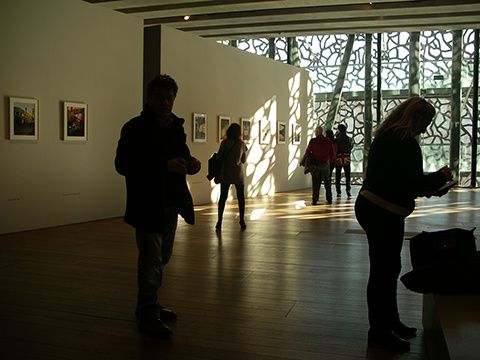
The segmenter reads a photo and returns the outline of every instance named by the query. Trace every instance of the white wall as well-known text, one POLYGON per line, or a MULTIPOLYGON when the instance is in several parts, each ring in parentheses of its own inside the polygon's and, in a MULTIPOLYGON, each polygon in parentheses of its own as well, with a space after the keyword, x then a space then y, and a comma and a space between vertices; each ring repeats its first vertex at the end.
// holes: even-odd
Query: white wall
POLYGON ((169 74, 178 81, 179 89, 174 110, 177 115, 186 119, 186 127, 191 153, 202 161, 204 167, 200 173, 190 178, 189 183, 196 203, 207 203, 218 199, 219 186, 215 186, 206 179, 208 157, 218 149, 218 115, 226 115, 231 117, 231 121, 239 123, 241 117, 253 117, 253 140, 248 144, 249 150, 247 170, 247 196, 252 197, 259 195, 308 187, 309 179, 298 166, 298 162, 306 146, 307 136, 311 137, 313 122, 308 120, 308 105, 311 98, 309 94, 308 73, 301 69, 217 43, 213 40, 201 38, 167 27, 161 27, 161 72, 169 74), (207 113, 207 143, 192 143, 192 112, 207 113), (267 144, 259 144, 259 121, 267 121, 271 124, 272 133, 267 144), (278 121, 287 123, 287 144, 277 144, 276 125, 278 121), (291 144, 291 130, 294 123, 300 124, 302 129, 302 144, 291 144))
MULTIPOLYGON (((142 107, 143 27, 142 20, 78 0, 8 0, 0 2, 0 97, 0 113, 5 126, 0 126, 0 233, 5 233, 87 221, 123 215, 125 200, 124 179, 114 171, 113 159, 121 127, 125 122, 139 113, 142 107), (35 141, 13 141, 8 136, 8 100, 9 96, 37 98, 39 102, 39 139, 35 141), (63 117, 62 102, 68 100, 88 103, 88 142, 63 142, 63 117)), ((308 74, 303 70, 168 28, 162 28, 162 72, 171 74, 181 86, 174 111, 186 119, 186 129, 191 150, 203 163, 203 170, 189 180, 196 205, 217 200, 219 188, 206 180, 208 157, 218 149, 217 115, 228 115, 236 123, 242 117, 253 117, 253 139, 249 144, 247 192, 249 197, 307 187, 309 180, 298 167, 298 160, 305 147, 307 131, 308 74), (192 112, 205 112, 208 117, 208 143, 192 143, 192 112), (258 143, 259 120, 270 121, 273 133, 266 145, 258 143), (287 144, 277 144, 275 129, 278 120, 287 123, 287 144), (302 125, 302 142, 298 146, 291 143, 291 126, 294 122, 302 125)))
POLYGON ((85 221, 122 215, 124 205, 124 181, 115 172, 113 165, 114 154, 121 126, 124 122, 138 113, 142 106, 143 26, 141 20, 77 0, 1 0, 0 5, 0 97, 0 113, 5 126, 0 126, 0 233, 17 231, 85 221), (8 138, 8 96, 32 97, 39 100, 39 141, 13 141, 8 138), (87 142, 66 142, 62 140, 62 104, 64 100, 84 102, 88 104, 89 125, 87 142))

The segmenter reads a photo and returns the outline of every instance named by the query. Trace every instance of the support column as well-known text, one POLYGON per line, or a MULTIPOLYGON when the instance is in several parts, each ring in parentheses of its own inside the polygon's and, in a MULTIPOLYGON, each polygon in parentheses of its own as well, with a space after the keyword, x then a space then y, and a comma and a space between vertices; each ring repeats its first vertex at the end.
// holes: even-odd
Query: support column
POLYGON ((409 61, 409 96, 420 96, 420 32, 411 32, 410 35, 409 61))
POLYGON ((348 65, 350 58, 353 46, 355 35, 351 33, 348 38, 344 53, 341 64, 339 73, 333 93, 331 102, 329 110, 327 117, 325 128, 327 130, 332 128, 336 114, 337 114, 339 103, 340 105, 340 99, 348 65))
POLYGON ((382 34, 377 32, 377 97, 376 125, 378 126, 381 121, 383 109, 381 83, 382 85, 382 76, 381 72, 382 68, 382 34))
POLYGON ((269 38, 268 56, 269 58, 274 59, 275 59, 276 48, 275 45, 275 38, 269 38))
POLYGON ((449 164, 453 174, 454 178, 459 178, 459 161, 460 139, 461 111, 461 74, 462 52, 462 30, 456 30, 452 32, 453 34, 453 51, 451 83, 451 121, 450 144, 450 160, 449 164))
POLYGON ((298 46, 295 37, 291 37, 287 38, 287 63, 291 65, 298 66, 300 66, 300 61, 298 53, 298 46))
POLYGON ((365 55, 365 95, 364 99, 365 107, 364 132, 363 166, 363 177, 365 177, 368 160, 368 156, 372 139, 372 125, 373 121, 372 114, 372 34, 366 34, 365 55))
POLYGON ((473 80, 473 99, 472 104, 473 108, 472 113, 472 140, 471 157, 472 155, 471 164, 471 187, 476 187, 477 169, 477 154, 478 132, 478 98, 479 76, 479 46, 480 30, 476 28, 475 32, 474 43, 474 57, 473 80))

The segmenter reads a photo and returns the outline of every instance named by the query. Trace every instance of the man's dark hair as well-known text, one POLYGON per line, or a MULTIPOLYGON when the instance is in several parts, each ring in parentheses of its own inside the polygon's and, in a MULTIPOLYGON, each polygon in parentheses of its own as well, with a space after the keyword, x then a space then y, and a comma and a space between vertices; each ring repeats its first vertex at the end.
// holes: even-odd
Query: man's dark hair
POLYGON ((347 128, 346 127, 344 124, 339 124, 337 128, 339 132, 344 133, 345 133, 347 128))
POLYGON ((177 96, 178 86, 174 79, 170 77, 171 76, 164 74, 162 74, 157 76, 150 81, 147 86, 147 98, 150 96, 154 89, 158 89, 173 90, 174 96, 177 96))

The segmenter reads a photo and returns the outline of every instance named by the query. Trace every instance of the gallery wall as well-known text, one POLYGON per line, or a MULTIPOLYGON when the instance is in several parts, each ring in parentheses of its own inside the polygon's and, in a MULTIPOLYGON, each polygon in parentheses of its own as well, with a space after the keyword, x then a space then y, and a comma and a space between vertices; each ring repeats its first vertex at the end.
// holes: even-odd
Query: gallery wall
POLYGON ((0 233, 4 233, 112 217, 121 215, 124 205, 124 180, 114 172, 113 162, 115 150, 121 126, 126 120, 136 115, 142 105, 143 25, 141 20, 77 0, 1 0, 0 5, 0 97, 0 113, 2 124, 0 130, 0 233), (9 139, 9 97, 25 97, 38 99, 38 140, 17 141, 9 139), (84 103, 88 105, 87 141, 63 141, 63 104, 64 100, 84 103))
MULTIPOLYGON (((0 233, 6 233, 122 216, 125 203, 124 179, 115 172, 113 161, 121 126, 142 109, 143 67, 143 25, 141 20, 78 0, 8 0, 0 2, 0 46, 2 53, 0 60, 0 112, 4 125, 0 127, 0 233), (14 140, 9 137, 9 100, 12 96, 38 100, 38 140, 14 140), (87 141, 64 141, 64 101, 83 103, 87 106, 87 141)), ((308 187, 309 180, 297 165, 307 140, 313 131, 309 116, 308 74, 303 70, 165 27, 161 32, 161 71, 172 75, 178 82, 180 89, 175 106, 175 112, 186 119, 185 127, 191 152, 202 161, 203 167, 200 173, 188 179, 196 205, 215 202, 220 188, 206 179, 208 157, 218 149, 218 116, 223 115, 238 123, 242 117, 252 119, 252 130, 247 165, 247 197, 308 187), (207 115, 207 137, 205 142, 192 142, 192 115, 193 111, 207 115), (280 121, 286 125, 285 143, 278 143, 276 126, 280 121), (292 143, 292 131, 294 125, 301 130, 300 142, 292 143), (263 140, 259 140, 260 126, 266 129, 263 140)))
POLYGON ((203 167, 200 173, 188 179, 196 203, 206 203, 218 200, 219 186, 207 180, 207 160, 219 147, 218 116, 229 116, 232 122, 240 123, 240 118, 250 118, 252 122, 251 140, 247 142, 249 150, 246 169, 247 175, 246 191, 249 197, 309 187, 309 179, 298 166, 298 162, 306 146, 307 138, 313 134, 313 123, 310 115, 309 76, 307 72, 299 68, 239 50, 230 46, 221 45, 210 39, 205 39, 167 27, 161 27, 161 57, 160 64, 161 72, 169 74, 178 81, 179 89, 174 110, 177 115, 186 119, 185 127, 191 152, 202 161, 203 167), (193 142, 192 113, 206 114, 207 130, 206 142, 193 142), (286 136, 285 143, 279 143, 277 133, 277 125, 280 121, 286 125, 286 136), (301 131, 300 143, 294 144, 292 140, 292 130, 295 124, 301 131), (265 130, 265 137, 260 141, 260 127, 265 130))

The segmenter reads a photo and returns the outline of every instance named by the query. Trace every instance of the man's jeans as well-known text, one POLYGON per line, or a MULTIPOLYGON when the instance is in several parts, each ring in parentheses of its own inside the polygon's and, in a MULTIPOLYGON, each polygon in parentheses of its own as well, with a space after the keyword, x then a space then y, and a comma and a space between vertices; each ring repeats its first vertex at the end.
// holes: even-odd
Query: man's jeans
POLYGON ((138 251, 138 263, 137 274, 138 290, 136 314, 138 315, 144 308, 158 304, 157 292, 162 283, 163 269, 170 259, 172 253, 178 217, 178 208, 165 208, 164 229, 161 233, 153 233, 136 230, 136 240, 138 251))

